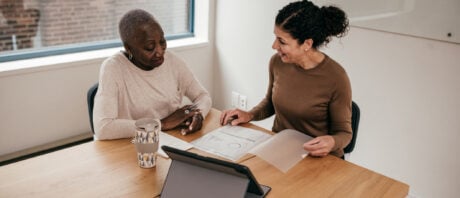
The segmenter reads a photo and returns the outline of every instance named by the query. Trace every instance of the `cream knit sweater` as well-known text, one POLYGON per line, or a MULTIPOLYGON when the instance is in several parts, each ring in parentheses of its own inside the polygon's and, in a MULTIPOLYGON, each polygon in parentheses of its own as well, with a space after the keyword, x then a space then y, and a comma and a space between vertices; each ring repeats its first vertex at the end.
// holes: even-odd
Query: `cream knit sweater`
POLYGON ((161 119, 169 115, 182 106, 183 98, 185 96, 195 103, 205 118, 211 107, 211 98, 209 94, 192 73, 183 60, 182 60, 170 51, 166 51, 164 62, 162 65, 150 71, 145 71, 138 68, 127 59, 122 52, 117 53, 104 61, 100 69, 99 82, 99 87, 96 95, 93 116, 95 135, 95 139, 115 139, 133 137, 135 129, 135 120, 145 117, 149 117, 161 119))

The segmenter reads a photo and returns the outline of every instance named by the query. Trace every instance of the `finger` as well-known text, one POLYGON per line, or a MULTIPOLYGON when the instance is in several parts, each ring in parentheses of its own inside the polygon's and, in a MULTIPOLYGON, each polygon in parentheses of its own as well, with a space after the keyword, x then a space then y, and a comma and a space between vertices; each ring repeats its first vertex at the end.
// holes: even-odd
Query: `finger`
POLYGON ((188 125, 187 126, 186 122, 183 122, 179 124, 178 127, 187 127, 188 125))
POLYGON ((313 149, 315 150, 309 151, 313 154, 311 155, 318 156, 325 156, 329 154, 330 150, 326 149, 328 148, 324 146, 321 147, 313 149))
POLYGON ((182 125, 187 127, 191 124, 193 117, 194 116, 187 118, 183 123, 182 125))
POLYGON ((197 113, 191 118, 190 123, 187 127, 181 130, 181 134, 184 135, 186 135, 198 131, 196 130, 200 130, 202 125, 202 121, 203 119, 201 114, 199 113, 197 113))
POLYGON ((184 136, 188 134, 189 133, 189 129, 187 126, 186 128, 182 128, 181 130, 181 134, 184 136))
POLYGON ((229 119, 228 123, 233 126, 240 125, 238 124, 242 123, 241 119, 232 117, 233 118, 229 119))
POLYGON ((234 113, 233 109, 232 111, 227 111, 224 115, 222 122, 221 120, 221 125, 225 125, 228 124, 230 118, 233 117, 234 113))
POLYGON ((312 156, 323 157, 327 155, 328 153, 321 150, 319 151, 311 152, 312 156))
POLYGON ((188 131, 193 131, 193 130, 197 124, 198 121, 197 120, 199 119, 197 115, 196 115, 192 117, 191 123, 188 128, 190 130, 188 131))
POLYGON ((228 114, 224 124, 228 124, 234 126, 240 124, 238 123, 242 123, 241 119, 240 121, 241 116, 240 115, 240 111, 237 109, 234 110, 230 113, 232 114, 228 114))
POLYGON ((309 155, 314 156, 320 156, 321 152, 318 150, 311 150, 313 151, 309 151, 309 155))
POLYGON ((181 134, 185 136, 186 135, 190 133, 191 129, 193 129, 192 125, 194 124, 193 121, 194 123, 193 118, 195 117, 190 117, 187 122, 188 122, 188 126, 187 124, 184 128, 181 129, 181 134))
POLYGON ((240 123, 235 120, 238 120, 233 117, 230 117, 226 123, 230 125, 234 126, 239 124, 240 123))
POLYGON ((197 123, 196 127, 193 129, 197 131, 197 130, 201 130, 201 129, 203 125, 203 120, 204 119, 200 118, 197 123))
POLYGON ((225 112, 223 112, 220 114, 220 118, 219 121, 220 125, 224 125, 223 122, 224 124, 225 112))
POLYGON ((305 144, 304 142, 304 147, 310 147, 308 148, 314 147, 314 146, 319 144, 320 143, 320 139, 316 138, 315 138, 311 140, 306 142, 305 144))
POLYGON ((221 120, 221 125, 227 125, 229 121, 232 116, 231 117, 230 112, 227 112, 223 118, 222 122, 221 120))
POLYGON ((318 144, 310 145, 306 144, 306 146, 304 143, 304 150, 308 151, 309 152, 317 151, 318 150, 322 149, 322 147, 318 144))
POLYGON ((196 124, 194 128, 196 130, 200 130, 202 128, 204 120, 203 116, 201 113, 197 115, 196 124))
POLYGON ((308 155, 315 157, 323 157, 317 153, 310 152, 308 155))

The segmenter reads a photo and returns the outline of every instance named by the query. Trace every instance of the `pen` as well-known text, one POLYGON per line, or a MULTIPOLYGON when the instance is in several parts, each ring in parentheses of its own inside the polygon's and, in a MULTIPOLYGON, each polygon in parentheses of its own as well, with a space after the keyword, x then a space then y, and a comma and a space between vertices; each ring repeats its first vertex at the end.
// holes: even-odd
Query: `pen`
POLYGON ((237 118, 234 117, 230 117, 227 121, 226 125, 231 125, 231 122, 237 118))

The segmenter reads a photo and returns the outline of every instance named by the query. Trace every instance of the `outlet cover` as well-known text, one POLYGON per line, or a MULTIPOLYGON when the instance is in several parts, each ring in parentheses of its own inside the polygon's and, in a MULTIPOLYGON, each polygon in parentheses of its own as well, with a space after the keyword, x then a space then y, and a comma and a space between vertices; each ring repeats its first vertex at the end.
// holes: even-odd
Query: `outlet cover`
POLYGON ((243 110, 246 110, 247 108, 247 96, 243 95, 240 95, 239 98, 239 108, 243 110))

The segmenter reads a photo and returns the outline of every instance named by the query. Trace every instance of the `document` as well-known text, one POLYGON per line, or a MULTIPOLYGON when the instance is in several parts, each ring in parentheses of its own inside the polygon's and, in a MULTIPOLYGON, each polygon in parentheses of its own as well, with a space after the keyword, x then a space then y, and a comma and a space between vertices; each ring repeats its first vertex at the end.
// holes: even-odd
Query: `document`
POLYGON ((250 152, 276 167, 280 170, 285 173, 291 168, 308 155, 307 151, 303 149, 303 144, 308 141, 314 138, 298 131, 291 129, 286 129, 277 133, 271 138, 253 149, 250 152))
POLYGON ((192 142, 191 143, 197 148, 210 153, 235 161, 244 156, 251 149, 257 145, 265 141, 271 137, 271 135, 260 131, 244 127, 238 126, 233 126, 227 125, 214 130, 207 134, 192 142))
POLYGON ((298 131, 291 129, 287 129, 279 132, 272 136, 272 135, 256 130, 239 126, 231 126, 227 125, 210 132, 195 141, 191 142, 196 148, 219 156, 234 161, 236 161, 248 153, 251 153, 264 160, 285 173, 305 157, 309 153, 303 149, 303 144, 312 139, 312 137, 298 131))
POLYGON ((159 148, 157 153, 161 156, 165 158, 169 158, 167 154, 161 149, 161 146, 165 145, 179 149, 183 150, 187 150, 193 147, 193 145, 187 142, 175 137, 163 132, 160 132, 159 144, 159 148))

